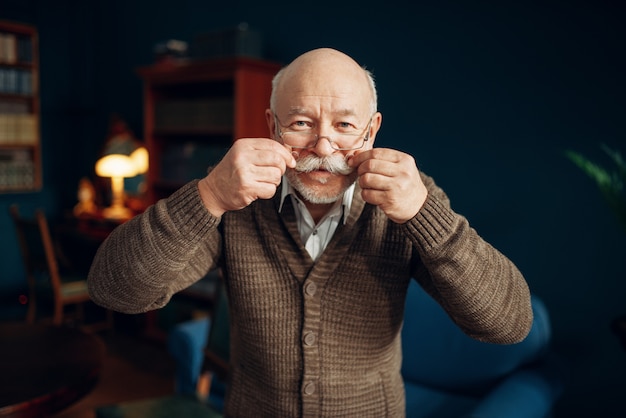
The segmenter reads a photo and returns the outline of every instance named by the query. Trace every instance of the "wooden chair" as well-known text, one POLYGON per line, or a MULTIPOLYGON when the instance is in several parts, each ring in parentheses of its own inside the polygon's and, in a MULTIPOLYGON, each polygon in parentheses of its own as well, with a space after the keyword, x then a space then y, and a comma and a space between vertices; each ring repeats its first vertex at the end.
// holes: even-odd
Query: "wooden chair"
POLYGON ((30 323, 35 323, 42 307, 45 302, 51 302, 52 314, 52 323, 56 325, 63 325, 70 317, 66 309, 70 305, 74 306, 74 319, 84 328, 94 331, 102 329, 113 329, 113 312, 106 309, 104 321, 85 324, 84 305, 91 301, 87 289, 86 276, 67 273, 61 270, 62 266, 67 267, 60 256, 58 246, 52 236, 44 213, 41 209, 36 210, 34 219, 28 219, 21 216, 17 205, 12 205, 9 210, 15 226, 28 283, 29 289, 29 296, 26 320, 30 323))

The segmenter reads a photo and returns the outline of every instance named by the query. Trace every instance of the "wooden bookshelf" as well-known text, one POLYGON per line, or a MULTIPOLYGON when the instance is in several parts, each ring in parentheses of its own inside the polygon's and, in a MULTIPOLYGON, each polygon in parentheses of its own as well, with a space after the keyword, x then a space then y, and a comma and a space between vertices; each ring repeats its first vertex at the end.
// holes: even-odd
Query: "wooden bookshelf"
POLYGON ((39 109, 38 68, 38 35, 35 27, 19 23, 0 20, 0 193, 37 191, 42 188, 39 109))
POLYGON ((281 67, 278 63, 245 57, 234 57, 197 61, 187 61, 159 63, 152 66, 139 68, 137 72, 144 82, 144 136, 150 156, 150 166, 147 178, 149 204, 167 196, 190 179, 205 177, 208 166, 216 163, 227 151, 234 140, 244 137, 267 137, 269 132, 264 113, 269 106, 272 79, 281 67))

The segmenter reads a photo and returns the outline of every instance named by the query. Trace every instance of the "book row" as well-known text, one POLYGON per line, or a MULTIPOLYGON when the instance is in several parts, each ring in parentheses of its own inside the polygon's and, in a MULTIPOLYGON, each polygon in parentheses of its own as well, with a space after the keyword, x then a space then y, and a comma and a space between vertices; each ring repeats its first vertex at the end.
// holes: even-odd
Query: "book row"
POLYGON ((0 114, 0 145, 36 145, 38 141, 38 128, 37 117, 32 114, 0 114))
POLYGON ((0 63, 12 64, 25 63, 31 63, 33 57, 32 38, 25 36, 20 36, 13 33, 0 32, 0 63))
POLYGON ((33 73, 28 70, 0 67, 0 93, 9 94, 27 95, 28 96, 33 94, 33 73))
POLYGON ((29 152, 24 150, 15 150, 9 151, 5 150, 0 153, 0 189, 11 189, 32 188, 35 184, 35 164, 29 152))

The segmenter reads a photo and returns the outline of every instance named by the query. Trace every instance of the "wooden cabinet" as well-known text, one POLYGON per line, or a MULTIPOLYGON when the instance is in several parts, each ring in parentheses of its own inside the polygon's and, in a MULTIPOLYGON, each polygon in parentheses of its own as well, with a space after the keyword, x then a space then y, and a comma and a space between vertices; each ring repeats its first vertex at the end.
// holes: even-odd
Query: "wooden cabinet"
POLYGON ((35 191, 42 187, 40 140, 39 130, 38 54, 38 38, 36 29, 32 26, 0 20, 0 193, 35 191))
POLYGON ((204 177, 209 166, 216 163, 226 152, 234 140, 243 137, 267 137, 269 133, 264 113, 269 106, 272 79, 281 66, 277 63, 245 57, 234 57, 199 61, 161 63, 148 67, 144 67, 137 70, 144 83, 144 133, 146 145, 150 154, 150 165, 147 181, 149 203, 165 197, 189 180, 204 177))

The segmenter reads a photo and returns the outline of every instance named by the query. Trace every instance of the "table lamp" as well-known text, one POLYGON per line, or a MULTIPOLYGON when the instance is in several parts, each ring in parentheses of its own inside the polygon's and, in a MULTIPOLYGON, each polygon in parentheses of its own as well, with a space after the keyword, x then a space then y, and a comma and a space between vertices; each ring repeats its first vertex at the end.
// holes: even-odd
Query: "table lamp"
POLYGON ((112 198, 111 205, 103 210, 102 214, 105 218, 112 219, 127 219, 131 218, 133 214, 131 210, 124 206, 124 178, 132 177, 147 172, 148 166, 148 151, 143 147, 139 147, 129 155, 119 154, 110 154, 103 157, 98 160, 95 167, 95 171, 98 176, 111 178, 112 198))

